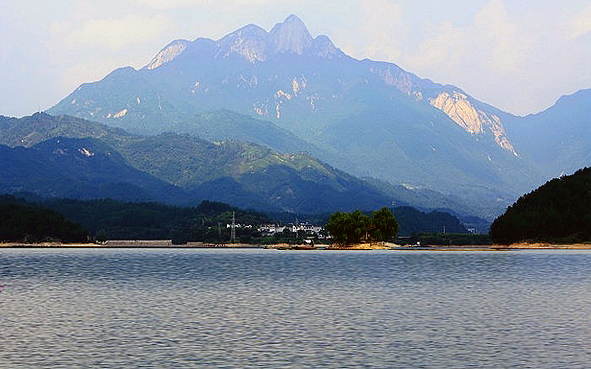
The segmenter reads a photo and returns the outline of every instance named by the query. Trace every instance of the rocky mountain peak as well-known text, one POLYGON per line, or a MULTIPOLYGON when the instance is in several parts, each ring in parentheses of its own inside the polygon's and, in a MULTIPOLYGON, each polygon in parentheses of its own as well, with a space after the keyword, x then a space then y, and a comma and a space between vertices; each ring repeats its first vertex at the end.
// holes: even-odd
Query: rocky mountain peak
POLYGON ((183 52, 191 42, 182 39, 173 41, 162 49, 151 61, 147 66, 147 69, 151 70, 159 67, 159 66, 168 62, 175 58, 183 52))
POLYGON ((346 55, 339 50, 326 35, 318 35, 312 42, 312 47, 316 55, 320 57, 331 59, 338 56, 344 56, 346 55))
POLYGON ((241 55, 247 59, 252 63, 256 61, 264 61, 266 58, 265 50, 267 46, 267 41, 269 34, 262 28, 253 24, 250 24, 235 31, 229 34, 218 41, 217 46, 219 50, 215 57, 226 58, 233 54, 241 55))
POLYGON ((304 50, 308 49, 312 42, 312 37, 304 23, 296 16, 292 14, 283 23, 279 23, 274 26, 270 32, 270 46, 273 52, 278 53, 290 53, 303 54, 304 50))

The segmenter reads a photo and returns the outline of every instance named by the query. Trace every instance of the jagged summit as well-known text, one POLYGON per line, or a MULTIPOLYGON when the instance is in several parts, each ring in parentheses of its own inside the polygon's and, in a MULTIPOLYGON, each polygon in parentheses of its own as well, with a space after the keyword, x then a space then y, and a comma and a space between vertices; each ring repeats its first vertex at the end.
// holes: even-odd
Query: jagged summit
POLYGON ((313 39, 304 23, 296 16, 292 14, 282 23, 279 23, 274 26, 270 32, 270 44, 272 52, 277 53, 288 53, 303 54, 305 50, 309 49, 313 39))
POLYGON ((215 44, 215 53, 212 57, 224 59, 235 56, 243 57, 251 63, 262 62, 274 57, 287 54, 304 55, 329 59, 346 56, 330 40, 327 36, 320 35, 315 38, 312 37, 303 21, 294 14, 287 16, 284 22, 276 24, 269 32, 254 24, 250 24, 236 30, 216 41, 200 38, 192 42, 185 40, 175 40, 161 50, 145 68, 151 70, 155 69, 173 60, 182 54, 185 50, 190 48, 196 52, 191 55, 200 55, 207 51, 201 49, 205 40, 215 44))
POLYGON ((266 54, 267 40, 269 36, 267 31, 258 26, 253 24, 249 24, 225 36, 218 41, 216 46, 218 51, 215 56, 217 58, 227 58, 234 54, 236 54, 246 58, 249 62, 262 61, 266 60, 266 54))

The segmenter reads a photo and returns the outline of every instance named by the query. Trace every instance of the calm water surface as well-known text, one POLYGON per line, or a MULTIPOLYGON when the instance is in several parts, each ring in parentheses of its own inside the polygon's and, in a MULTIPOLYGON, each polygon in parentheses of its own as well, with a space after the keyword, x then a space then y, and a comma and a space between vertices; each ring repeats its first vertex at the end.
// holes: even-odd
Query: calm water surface
POLYGON ((0 249, 0 285, 6 286, 0 294, 0 368, 62 367, 67 368, 115 367, 174 368, 207 367, 243 368, 250 367, 447 367, 485 367, 578 368, 591 367, 591 251, 432 252, 402 251, 309 252, 257 250, 0 249))

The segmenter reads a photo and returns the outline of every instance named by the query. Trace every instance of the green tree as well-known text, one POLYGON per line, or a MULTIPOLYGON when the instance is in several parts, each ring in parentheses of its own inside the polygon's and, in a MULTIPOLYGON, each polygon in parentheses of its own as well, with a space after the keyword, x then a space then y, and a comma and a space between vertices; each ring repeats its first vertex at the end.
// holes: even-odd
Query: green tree
POLYGON ((367 239, 369 227, 371 223, 370 218, 358 210, 357 210, 352 213, 343 213, 339 212, 332 214, 326 227, 326 228, 333 238, 334 242, 338 244, 349 244, 358 243, 363 239, 367 239))
POLYGON ((372 238, 378 241, 385 241, 393 239, 397 236, 399 226, 397 221, 394 216, 388 208, 384 207, 382 209, 373 212, 372 216, 371 225, 371 232, 372 238))
POLYGON ((346 230, 346 225, 347 219, 350 215, 346 213, 337 212, 331 215, 328 223, 325 228, 329 232, 332 237, 334 242, 338 244, 345 244, 347 240, 346 230))
POLYGON ((370 218, 364 214, 359 210, 355 210, 351 215, 348 230, 347 236, 349 243, 359 243, 362 239, 365 240, 367 239, 369 227, 371 223, 370 218))

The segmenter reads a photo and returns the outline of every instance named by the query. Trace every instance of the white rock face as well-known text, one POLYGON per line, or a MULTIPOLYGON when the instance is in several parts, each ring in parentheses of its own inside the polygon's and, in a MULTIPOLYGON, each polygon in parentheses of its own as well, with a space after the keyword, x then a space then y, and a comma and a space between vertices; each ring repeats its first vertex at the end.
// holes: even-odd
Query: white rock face
POLYGON ((285 21, 274 26, 270 32, 270 43, 274 52, 279 53, 290 53, 303 54, 304 50, 308 49, 312 43, 312 38, 303 22, 299 18, 294 15, 290 15, 285 21))
POLYGON ((401 70, 395 70, 391 68, 382 69, 374 68, 370 68, 370 72, 379 75, 384 81, 388 85, 396 87, 399 90, 409 95, 412 93, 413 86, 413 82, 411 77, 408 73, 401 70))
MULTIPOLYGON (((438 94, 437 98, 429 100, 430 104, 442 111, 468 132, 472 134, 478 134, 483 133, 482 122, 480 115, 485 113, 477 111, 467 99, 467 96, 458 92, 454 92, 451 96, 446 92, 438 94)), ((483 115, 483 119, 487 119, 487 117, 483 115)))
POLYGON ((278 90, 275 95, 275 98, 278 100, 283 97, 287 99, 287 100, 291 100, 292 96, 291 94, 287 93, 282 90, 278 90))
POLYGON ((324 35, 318 35, 312 42, 312 46, 314 50, 316 55, 323 58, 332 59, 341 55, 342 54, 339 49, 335 47, 328 37, 324 35))
MULTIPOLYGON (((502 123, 498 116, 488 113, 476 108, 470 101, 468 96, 458 91, 453 91, 451 94, 445 91, 440 93, 434 98, 430 98, 429 103, 436 108, 442 111, 461 127, 471 134, 484 134, 486 130, 490 131, 494 135, 496 143, 502 148, 511 152, 516 156, 519 156, 512 144, 507 137, 502 123)), ((413 97, 418 101, 424 98, 423 94, 420 88, 415 85, 411 74, 403 70, 390 67, 385 68, 373 67, 369 71, 381 77, 386 85, 394 86, 399 90, 408 95, 413 97)))
POLYGON ((155 69, 175 59, 194 43, 201 42, 210 43, 215 49, 214 58, 224 59, 239 55, 253 64, 266 61, 279 55, 286 54, 311 55, 331 59, 345 56, 330 40, 327 36, 320 35, 313 39, 304 23, 296 15, 291 15, 282 23, 278 23, 268 32, 257 25, 251 24, 237 30, 216 41, 205 39, 199 39, 192 42, 185 40, 177 40, 172 42, 160 51, 145 68, 151 70, 155 69))
POLYGON ((299 88, 299 83, 297 79, 295 78, 293 78, 292 83, 292 89, 294 96, 298 96, 297 95, 299 88))
POLYGON ((269 114, 268 111, 268 107, 266 104, 256 103, 254 104, 253 105, 253 111, 260 116, 267 116, 267 118, 269 114))
POLYGON ((113 115, 113 118, 120 118, 124 117, 127 113, 128 110, 126 109, 124 109, 119 112, 113 115))
POLYGON ((186 49, 189 42, 185 40, 176 40, 169 44, 156 55, 148 65, 147 69, 151 70, 155 69, 164 64, 172 60, 182 53, 186 49))
POLYGON ((90 151, 89 150, 85 148, 81 148, 80 150, 79 148, 79 152, 84 155, 88 157, 93 157, 95 154, 90 151))
POLYGON ((233 54, 238 54, 246 58, 249 62, 253 63, 266 60, 266 55, 265 51, 267 46, 266 42, 268 35, 266 31, 259 27, 251 24, 244 27, 222 38, 218 43, 219 50, 215 57, 226 58, 233 54))
POLYGON ((496 142, 500 147, 511 152, 516 156, 518 155, 510 141, 507 139, 505 131, 501 121, 496 115, 487 113, 476 108, 468 99, 466 95, 455 90, 451 96, 448 92, 442 92, 435 98, 429 99, 430 104, 442 111, 461 127, 471 134, 483 134, 486 128, 493 133, 496 142))

